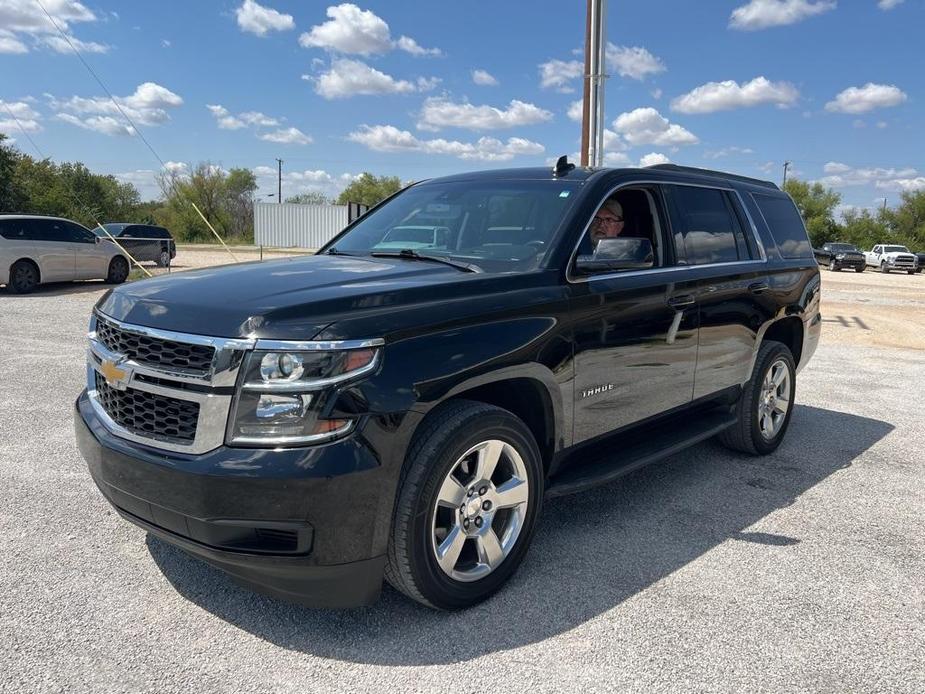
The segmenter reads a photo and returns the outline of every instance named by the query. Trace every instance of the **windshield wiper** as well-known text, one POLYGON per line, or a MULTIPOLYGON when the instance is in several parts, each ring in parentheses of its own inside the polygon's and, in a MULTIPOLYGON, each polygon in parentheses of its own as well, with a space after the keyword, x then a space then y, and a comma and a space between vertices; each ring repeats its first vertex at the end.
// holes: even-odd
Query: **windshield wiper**
POLYGON ((333 246, 326 251, 325 250, 325 254, 332 255, 338 255, 352 257, 356 257, 356 254, 348 253, 338 250, 333 246))
POLYGON ((387 252, 383 251, 373 252, 370 255, 374 257, 388 257, 430 261, 441 263, 457 268, 466 272, 484 272, 481 268, 476 265, 453 260, 441 256, 423 255, 412 249, 401 249, 400 251, 394 252, 387 252))

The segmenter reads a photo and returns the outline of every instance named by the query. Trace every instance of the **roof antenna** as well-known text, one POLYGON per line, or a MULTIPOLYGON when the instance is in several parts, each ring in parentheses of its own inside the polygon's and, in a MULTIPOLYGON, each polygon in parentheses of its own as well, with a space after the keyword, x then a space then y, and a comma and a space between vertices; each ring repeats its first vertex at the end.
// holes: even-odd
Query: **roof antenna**
POLYGON ((564 175, 575 168, 574 164, 568 162, 567 155, 560 156, 553 168, 553 173, 556 177, 564 175))

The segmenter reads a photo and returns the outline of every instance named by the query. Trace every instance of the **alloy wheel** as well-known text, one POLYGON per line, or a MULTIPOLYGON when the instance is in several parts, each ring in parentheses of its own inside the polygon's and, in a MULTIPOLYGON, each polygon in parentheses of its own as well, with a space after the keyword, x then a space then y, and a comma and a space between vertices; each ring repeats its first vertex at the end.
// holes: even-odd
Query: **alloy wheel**
POLYGON ((780 431, 783 426, 790 408, 792 399, 792 385, 789 367, 786 361, 782 359, 776 359, 766 372, 758 403, 758 418, 759 428, 763 437, 767 440, 773 439, 780 431))
POLYGON ((460 582, 472 582, 483 578, 499 567, 511 552, 524 526, 530 492, 526 464, 516 449, 508 442, 492 439, 477 444, 468 450, 454 463, 438 491, 432 514, 430 545, 438 565, 447 576, 460 582))

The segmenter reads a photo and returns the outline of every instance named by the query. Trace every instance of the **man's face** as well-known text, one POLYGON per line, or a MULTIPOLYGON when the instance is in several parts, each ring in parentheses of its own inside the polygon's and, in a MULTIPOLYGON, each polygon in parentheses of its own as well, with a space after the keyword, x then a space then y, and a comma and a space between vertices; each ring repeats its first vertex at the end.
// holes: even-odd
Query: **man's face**
POLYGON ((595 245, 603 238, 615 238, 619 236, 624 227, 624 222, 622 217, 614 214, 612 211, 606 208, 601 208, 596 215, 592 224, 591 232, 592 240, 595 245))

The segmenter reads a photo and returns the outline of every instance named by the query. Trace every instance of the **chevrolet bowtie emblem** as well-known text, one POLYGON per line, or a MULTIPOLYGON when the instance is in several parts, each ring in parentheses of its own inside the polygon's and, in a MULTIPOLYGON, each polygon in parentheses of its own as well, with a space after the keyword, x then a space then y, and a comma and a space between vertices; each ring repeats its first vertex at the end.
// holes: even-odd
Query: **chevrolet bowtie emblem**
POLYGON ((104 359, 101 364, 100 370, 108 385, 117 390, 121 391, 125 390, 131 377, 131 370, 127 367, 121 367, 112 361, 104 359))

